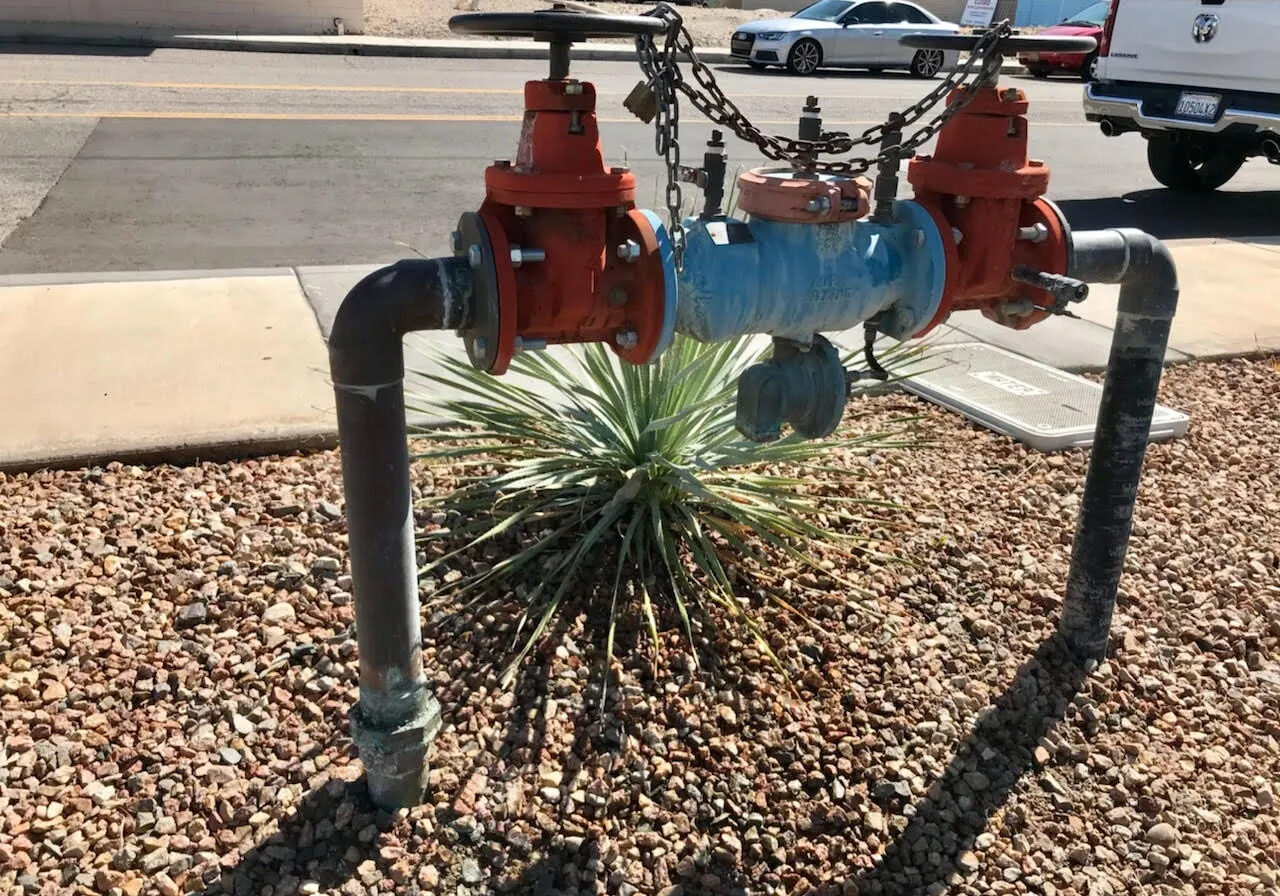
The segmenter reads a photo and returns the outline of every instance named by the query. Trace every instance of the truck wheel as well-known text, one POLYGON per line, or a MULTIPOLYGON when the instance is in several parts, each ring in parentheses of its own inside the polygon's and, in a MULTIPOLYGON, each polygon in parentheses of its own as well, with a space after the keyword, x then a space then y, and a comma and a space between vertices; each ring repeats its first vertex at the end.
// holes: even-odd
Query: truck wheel
POLYGON ((1206 192, 1215 190, 1226 184, 1238 171, 1245 161, 1245 151, 1229 146, 1190 142, 1162 135, 1154 135, 1148 138, 1148 161, 1151 172, 1161 184, 1171 189, 1190 192, 1206 192))

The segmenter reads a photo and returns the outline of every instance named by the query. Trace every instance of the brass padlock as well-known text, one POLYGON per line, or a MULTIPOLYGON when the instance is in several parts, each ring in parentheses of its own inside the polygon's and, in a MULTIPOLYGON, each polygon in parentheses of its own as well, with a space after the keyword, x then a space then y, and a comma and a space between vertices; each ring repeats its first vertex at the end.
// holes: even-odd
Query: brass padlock
POLYGON ((645 81, 639 81, 623 102, 623 106, 645 124, 652 122, 657 113, 657 102, 655 93, 645 81))

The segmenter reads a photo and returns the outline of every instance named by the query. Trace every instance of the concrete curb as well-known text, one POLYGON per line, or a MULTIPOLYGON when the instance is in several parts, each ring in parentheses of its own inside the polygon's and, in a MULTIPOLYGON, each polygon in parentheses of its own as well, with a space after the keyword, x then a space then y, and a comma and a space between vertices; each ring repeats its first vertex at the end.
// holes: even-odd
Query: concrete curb
MULTIPOLYGON (((108 35, 75 28, 54 30, 28 27, 0 40, 35 45, 68 46, 127 47, 149 49, 180 49, 278 53, 299 53, 393 57, 539 60, 547 58, 547 45, 532 41, 502 40, 433 40, 368 36, 203 34, 165 33, 142 29, 108 35)), ((631 44, 577 44, 573 51, 574 59, 582 61, 630 62, 635 60, 635 52, 631 44)), ((700 61, 713 64, 727 64, 736 62, 727 50, 701 46, 697 51, 700 61)), ((1022 73, 1025 68, 1015 63, 1005 63, 1001 73, 1022 73)))
POLYGON ((207 439, 196 439, 174 444, 159 442, 151 444, 105 445, 89 450, 72 452, 54 450, 0 458, 0 474, 15 474, 50 469, 69 469, 98 466, 113 462, 132 464, 162 464, 183 465, 211 461, 225 461, 281 454, 327 450, 338 446, 336 420, 332 426, 275 426, 236 433, 211 433, 207 439))

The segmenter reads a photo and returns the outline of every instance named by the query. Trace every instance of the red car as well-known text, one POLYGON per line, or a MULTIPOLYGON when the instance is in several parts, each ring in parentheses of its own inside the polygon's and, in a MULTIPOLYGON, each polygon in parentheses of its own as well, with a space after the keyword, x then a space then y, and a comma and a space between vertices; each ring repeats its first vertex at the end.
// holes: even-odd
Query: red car
MULTIPOLYGON (((1021 53, 1018 60, 1035 78, 1047 78, 1051 73, 1058 72, 1075 74, 1088 81, 1095 80, 1098 54, 1096 49, 1089 53, 1021 53)), ((1091 37, 1097 40, 1101 38, 1110 7, 1110 0, 1103 0, 1087 7, 1083 10, 1057 25, 1052 26, 1039 33, 1043 36, 1080 36, 1091 37)))

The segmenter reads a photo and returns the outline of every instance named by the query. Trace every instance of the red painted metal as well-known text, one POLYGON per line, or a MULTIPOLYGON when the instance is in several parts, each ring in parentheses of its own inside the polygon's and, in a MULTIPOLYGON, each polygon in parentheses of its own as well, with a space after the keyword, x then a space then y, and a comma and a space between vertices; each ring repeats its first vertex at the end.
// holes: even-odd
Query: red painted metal
MULTIPOLYGON (((952 311, 976 309, 995 321, 1021 330, 1049 316, 1044 312, 1012 313, 1022 302, 1045 308, 1054 301, 1047 292, 1012 280, 1012 269, 1020 264, 1057 275, 1067 272, 1069 235, 1054 207, 1041 198, 1048 188, 1050 172, 1045 163, 1027 158, 1027 97, 1021 90, 987 87, 941 129, 935 155, 918 157, 908 166, 908 179, 915 189, 915 199, 929 209, 940 229, 948 256, 947 280, 939 312, 922 333, 942 322, 952 311), (1019 228, 1044 225, 1039 239, 1019 239, 1019 228)), ((948 101, 956 102, 959 91, 948 101)))
POLYGON ((526 83, 524 120, 514 163, 498 163, 485 170, 486 198, 480 212, 493 243, 499 271, 499 344, 492 372, 503 372, 516 350, 517 341, 557 343, 608 342, 625 360, 646 362, 660 341, 665 311, 665 280, 657 237, 645 216, 635 209, 635 177, 626 169, 604 165, 595 111, 596 93, 593 84, 571 80, 546 80, 526 83), (510 259, 517 247, 543 250, 545 260, 514 265, 510 259), (639 250, 618 253, 630 240, 639 250))
POLYGON ((738 209, 756 216, 778 221, 809 224, 851 221, 865 217, 870 211, 871 181, 866 177, 824 179, 800 177, 792 169, 758 168, 743 172, 738 178, 738 209))

